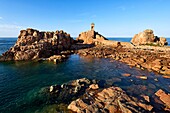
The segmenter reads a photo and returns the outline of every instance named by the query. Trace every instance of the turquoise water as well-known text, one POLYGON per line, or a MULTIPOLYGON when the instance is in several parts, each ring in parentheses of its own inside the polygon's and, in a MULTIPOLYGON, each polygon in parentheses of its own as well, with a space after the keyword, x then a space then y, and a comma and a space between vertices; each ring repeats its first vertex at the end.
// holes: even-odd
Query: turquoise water
MULTIPOLYGON (((130 94, 134 95, 138 95, 142 93, 146 94, 151 95, 160 88, 169 92, 170 92, 170 80, 162 78, 160 75, 156 75, 145 70, 143 71, 136 68, 131 68, 128 66, 119 62, 108 59, 103 59, 91 58, 81 57, 77 55, 71 55, 67 61, 56 65, 51 62, 0 62, 0 113, 35 113, 46 112, 47 109, 52 109, 54 104, 49 103, 48 97, 43 96, 42 91, 44 88, 54 84, 61 84, 67 82, 71 80, 80 78, 84 77, 93 79, 104 80, 108 83, 112 85, 121 87, 130 94), (148 76, 148 80, 140 80, 135 77, 137 75, 144 75, 148 76), (120 75, 123 73, 129 73, 133 75, 130 77, 125 77, 120 75), (141 89, 136 91, 137 88, 143 87, 147 87, 146 91, 141 89), (157 82, 153 79, 158 79, 158 82, 157 82)), ((14 42, 13 40, 8 39, 3 43, 8 43, 14 42)), ((3 51, 9 47, 4 45, 0 47, 3 47, 2 51, 3 51)), ((7 39, 2 39, 5 40, 7 39)))

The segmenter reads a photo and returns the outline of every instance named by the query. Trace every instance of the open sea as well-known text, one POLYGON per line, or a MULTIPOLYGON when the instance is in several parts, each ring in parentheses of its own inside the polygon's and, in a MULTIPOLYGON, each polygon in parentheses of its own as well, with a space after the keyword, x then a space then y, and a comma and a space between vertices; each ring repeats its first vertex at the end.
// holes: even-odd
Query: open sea
MULTIPOLYGON (((84 77, 92 79, 105 80, 114 86, 119 86, 129 94, 132 95, 138 95, 142 94, 153 95, 158 89, 162 89, 170 93, 170 79, 161 78, 162 76, 146 70, 140 70, 136 68, 131 68, 125 64, 120 62, 109 59, 104 59, 80 57, 79 55, 72 55, 64 62, 59 64, 55 64, 52 62, 43 61, 45 62, 22 62, 24 61, 16 62, 11 61, 7 62, 0 62, 0 113, 55 113, 56 105, 54 104, 47 103, 48 99, 41 93, 43 89, 52 85, 57 84, 61 84, 69 81, 75 79, 83 78, 84 77), (148 80, 140 80, 135 77, 137 75, 144 75, 148 76, 148 80), (133 76, 127 77, 121 76, 122 73, 129 73, 133 76), (155 81, 156 78, 159 81, 155 81)), ((10 48, 16 42, 17 38, 0 38, 0 54, 1 54, 10 48)), ((110 39, 120 41, 124 41, 129 42, 132 38, 108 38, 110 39)), ((170 39, 168 39, 169 44, 170 43, 170 39)))

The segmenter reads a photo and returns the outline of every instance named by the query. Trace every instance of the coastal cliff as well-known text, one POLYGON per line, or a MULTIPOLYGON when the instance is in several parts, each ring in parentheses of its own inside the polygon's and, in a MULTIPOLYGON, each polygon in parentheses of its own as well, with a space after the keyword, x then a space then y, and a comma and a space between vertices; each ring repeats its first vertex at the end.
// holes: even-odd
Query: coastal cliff
POLYGON ((65 32, 61 30, 62 31, 50 32, 41 32, 37 30, 30 28, 29 28, 25 30, 21 30, 17 41, 13 47, 12 47, 6 52, 2 54, 1 61, 14 60, 33 60, 41 58, 47 58, 53 55, 57 55, 61 53, 60 52, 65 50, 69 50, 71 46, 74 42, 73 38, 70 37, 70 34, 68 34, 65 32))

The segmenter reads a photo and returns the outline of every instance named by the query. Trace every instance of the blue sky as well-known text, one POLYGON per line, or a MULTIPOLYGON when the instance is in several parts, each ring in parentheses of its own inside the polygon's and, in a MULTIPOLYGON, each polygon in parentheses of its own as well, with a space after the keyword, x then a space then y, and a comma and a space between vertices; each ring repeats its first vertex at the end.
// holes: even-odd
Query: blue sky
POLYGON ((68 33, 70 33, 72 37, 77 37, 80 32, 90 29, 90 25, 93 21, 95 24, 95 30, 97 31, 106 37, 131 37, 135 34, 139 32, 149 28, 154 30, 155 35, 161 36, 170 37, 170 0, 0 0, 0 37, 17 37, 21 29, 25 29, 29 27, 34 28, 40 30, 49 31, 53 31, 62 29, 68 33))

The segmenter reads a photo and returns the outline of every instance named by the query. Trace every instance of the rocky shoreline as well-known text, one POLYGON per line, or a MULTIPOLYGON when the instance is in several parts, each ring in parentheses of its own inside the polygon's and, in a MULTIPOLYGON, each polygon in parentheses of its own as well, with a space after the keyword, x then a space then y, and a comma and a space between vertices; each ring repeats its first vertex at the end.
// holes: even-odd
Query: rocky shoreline
POLYGON ((77 79, 61 85, 57 85, 51 86, 50 87, 46 89, 46 94, 48 94, 50 98, 49 100, 53 103, 59 104, 64 103, 68 105, 68 106, 65 112, 90 113, 119 113, 117 112, 126 113, 134 113, 153 112, 170 112, 170 94, 165 93, 162 89, 158 90, 155 94, 151 96, 145 95, 138 95, 138 97, 135 97, 129 94, 124 91, 119 87, 116 87, 103 82, 104 81, 96 80, 92 80, 85 78, 81 78, 83 79, 77 79))
POLYGON ((98 45, 98 46, 91 48, 80 50, 77 51, 77 54, 85 56, 91 56, 99 58, 108 58, 120 61, 125 63, 132 67, 136 67, 142 69, 142 70, 146 69, 150 71, 152 71, 165 75, 170 75, 170 60, 169 56, 170 54, 165 51, 166 52, 156 52, 149 50, 144 50, 128 48, 124 48, 120 46, 120 47, 113 48, 112 46, 106 46, 98 45))
MULTIPOLYGON (((163 75, 164 78, 170 78, 170 47, 163 46, 167 44, 166 38, 155 36, 154 35, 152 30, 146 30, 134 36, 132 43, 124 42, 110 41, 100 34, 94 30, 94 24, 91 25, 91 30, 81 33, 75 41, 69 34, 61 30, 54 32, 41 32, 37 30, 29 28, 25 30, 21 30, 17 41, 13 47, 12 47, 0 57, 0 61, 7 61, 38 60, 47 60, 52 62, 57 63, 61 62, 68 58, 70 54, 78 54, 83 56, 87 56, 101 58, 109 58, 114 61, 115 60, 128 64, 131 67, 135 67, 139 68, 143 70, 146 69, 163 75)), ((59 104, 64 103, 68 105, 68 109, 74 112, 85 113, 96 112, 107 113, 124 112, 122 113, 157 112, 170 112, 170 94, 165 93, 162 89, 158 90, 153 96, 143 95, 139 95, 138 98, 131 95, 124 91, 120 87, 116 87, 113 85, 108 85, 107 82, 104 84, 100 81, 83 78, 82 79, 74 80, 66 84, 50 86, 50 87, 46 89, 46 93, 49 97, 51 103, 59 104)), ((142 75, 136 77, 146 80, 148 76, 142 75)), ((127 73, 124 73, 123 76, 131 76, 127 73)))

